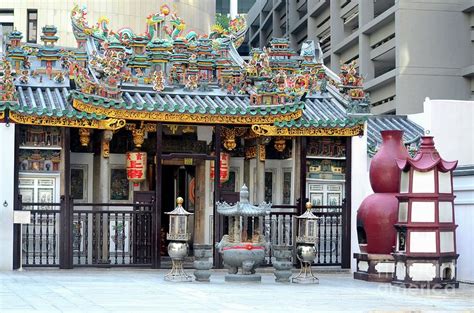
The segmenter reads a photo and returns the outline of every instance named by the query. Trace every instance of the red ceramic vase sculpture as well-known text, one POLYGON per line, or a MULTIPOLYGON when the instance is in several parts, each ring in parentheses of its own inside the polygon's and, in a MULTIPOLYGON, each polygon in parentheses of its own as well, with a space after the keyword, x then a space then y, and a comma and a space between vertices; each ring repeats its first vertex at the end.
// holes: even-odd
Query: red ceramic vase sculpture
POLYGON ((375 194, 376 193, 399 193, 400 177, 400 172, 395 159, 407 159, 409 156, 408 152, 403 144, 403 131, 399 130, 387 130, 385 131, 381 131, 382 140, 382 144, 379 150, 372 159, 369 173, 371 186, 375 194))
POLYGON ((407 159, 409 155, 402 141, 403 135, 403 131, 397 130, 381 131, 383 141, 381 147, 372 160, 369 173, 370 177, 370 181, 374 194, 367 196, 361 204, 357 213, 357 228, 359 244, 361 252, 373 254, 391 254, 396 240, 396 231, 393 225, 397 222, 398 208, 398 201, 396 196, 399 191, 400 179, 401 172, 396 161, 398 159, 407 159))
POLYGON ((360 207, 357 213, 357 229, 360 249, 362 253, 379 254, 391 254, 396 241, 396 230, 393 225, 397 222, 398 212, 398 200, 395 193, 375 193, 365 198, 360 207))

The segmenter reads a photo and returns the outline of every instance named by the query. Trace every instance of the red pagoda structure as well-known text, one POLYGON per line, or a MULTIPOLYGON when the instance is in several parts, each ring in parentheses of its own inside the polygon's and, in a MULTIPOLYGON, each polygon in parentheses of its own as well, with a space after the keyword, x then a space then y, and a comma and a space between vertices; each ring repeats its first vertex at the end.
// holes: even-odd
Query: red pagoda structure
POLYGON ((407 287, 421 287, 434 288, 456 287, 460 284, 456 281, 456 264, 458 256, 456 249, 455 231, 456 227, 454 215, 454 202, 452 174, 457 165, 457 161, 446 161, 442 159, 435 147, 432 136, 423 136, 419 151, 415 157, 396 161, 401 171, 398 220, 395 225, 397 232, 396 250, 393 254, 395 261, 395 269, 392 284, 407 287))

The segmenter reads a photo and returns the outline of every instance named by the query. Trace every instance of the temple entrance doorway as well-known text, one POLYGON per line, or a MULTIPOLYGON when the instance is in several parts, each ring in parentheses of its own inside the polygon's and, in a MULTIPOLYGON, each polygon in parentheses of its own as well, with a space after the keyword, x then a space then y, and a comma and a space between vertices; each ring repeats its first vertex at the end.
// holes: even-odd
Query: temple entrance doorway
MULTIPOLYGON (((166 235, 169 229, 169 215, 165 213, 172 211, 176 206, 176 201, 177 197, 181 197, 184 199, 183 206, 188 212, 195 213, 195 190, 196 170, 194 165, 184 165, 184 160, 180 159, 176 159, 174 160, 166 160, 163 165, 162 172, 162 198, 160 199, 162 208, 161 215, 161 233, 160 250, 163 260, 162 267, 167 267, 168 263, 168 258, 167 247, 169 242, 166 239, 166 235), (179 163, 183 163, 180 165, 176 165, 179 163)), ((192 215, 189 220, 190 224, 189 229, 194 229, 194 218, 192 215)), ((189 255, 192 255, 192 243, 190 246, 190 251, 189 255)), ((194 240, 191 237, 191 243, 194 240)))

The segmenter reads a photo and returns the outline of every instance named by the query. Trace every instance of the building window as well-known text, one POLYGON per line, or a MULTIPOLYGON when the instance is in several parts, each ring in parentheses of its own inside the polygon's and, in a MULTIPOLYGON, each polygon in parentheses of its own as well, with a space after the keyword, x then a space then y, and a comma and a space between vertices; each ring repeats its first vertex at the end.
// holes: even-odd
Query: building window
POLYGON ((1 39, 0 42, 5 42, 6 40, 6 36, 14 30, 13 22, 14 18, 14 13, 13 9, 0 9, 0 36, 3 41, 1 39))
POLYGON ((30 43, 37 43, 37 20, 38 14, 36 9, 28 9, 27 12, 27 42, 30 43))

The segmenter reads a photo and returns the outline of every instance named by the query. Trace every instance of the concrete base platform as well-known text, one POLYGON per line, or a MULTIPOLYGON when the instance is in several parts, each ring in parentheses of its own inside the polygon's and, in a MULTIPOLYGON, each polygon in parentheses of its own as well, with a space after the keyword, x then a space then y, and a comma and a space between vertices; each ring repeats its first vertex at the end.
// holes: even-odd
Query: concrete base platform
POLYGON ((420 289, 418 288, 427 289, 448 289, 459 288, 459 282, 457 281, 451 282, 433 283, 427 282, 411 283, 395 281, 392 281, 391 285, 406 288, 415 288, 420 289))
POLYGON ((232 274, 228 274, 226 275, 225 276, 225 281, 228 282, 261 282, 261 275, 259 274, 246 275, 232 274))
POLYGON ((303 284, 319 284, 319 279, 315 277, 294 277, 296 278, 292 278, 292 283, 303 284))
POLYGON ((125 268, 101 269, 82 268, 70 270, 27 268, 23 272, 11 271, 0 272, 0 313, 77 313, 82 312, 93 313, 114 312, 119 313, 138 312, 142 313, 155 312, 270 312, 274 313, 287 312, 371 312, 471 312, 474 305, 474 285, 461 284, 459 289, 406 289, 393 286, 389 284, 373 283, 353 279, 350 273, 328 273, 318 269, 316 274, 320 285, 283 284, 275 282, 273 273, 261 273, 261 283, 229 283, 224 281, 226 272, 212 270, 211 283, 174 283, 163 280, 168 270, 125 268))
POLYGON ((381 282, 390 283, 392 279, 395 268, 395 263, 394 259, 392 255, 384 254, 376 254, 358 253, 354 253, 354 257, 357 261, 357 270, 354 274, 354 279, 356 279, 374 282, 381 282))

